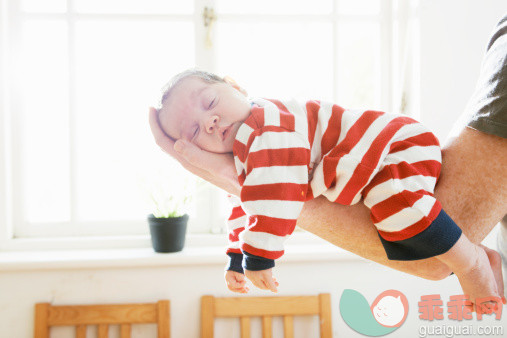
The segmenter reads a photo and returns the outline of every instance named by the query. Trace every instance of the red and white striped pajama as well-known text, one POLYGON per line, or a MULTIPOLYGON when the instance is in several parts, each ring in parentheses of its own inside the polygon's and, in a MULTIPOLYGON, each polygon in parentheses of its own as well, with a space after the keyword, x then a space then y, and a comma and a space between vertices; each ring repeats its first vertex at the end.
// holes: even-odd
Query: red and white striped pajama
POLYGON ((242 189, 228 222, 230 244, 227 250, 230 259, 227 269, 242 272, 244 268, 251 270, 264 270, 274 266, 274 260, 284 254, 283 242, 293 231, 304 202, 322 195, 332 202, 347 205, 357 204, 363 197, 364 204, 371 210, 371 217, 389 259, 400 260, 422 259, 442 254, 451 248, 461 235, 461 229, 446 215, 438 201, 433 196, 434 188, 439 176, 441 165, 441 152, 437 138, 420 123, 409 117, 376 111, 347 110, 330 103, 315 101, 304 102, 254 99, 251 114, 238 130, 233 149, 238 178, 242 189))

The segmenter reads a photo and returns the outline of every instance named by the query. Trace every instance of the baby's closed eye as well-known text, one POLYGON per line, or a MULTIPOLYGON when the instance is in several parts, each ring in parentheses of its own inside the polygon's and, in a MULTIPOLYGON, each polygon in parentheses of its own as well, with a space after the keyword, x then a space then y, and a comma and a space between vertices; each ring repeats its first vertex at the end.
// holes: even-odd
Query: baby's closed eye
POLYGON ((215 98, 213 98, 209 104, 208 106, 208 110, 209 108, 210 110, 215 102, 215 98))
POLYGON ((200 129, 199 126, 195 126, 193 129, 192 133, 191 140, 192 141, 196 138, 198 134, 200 129))

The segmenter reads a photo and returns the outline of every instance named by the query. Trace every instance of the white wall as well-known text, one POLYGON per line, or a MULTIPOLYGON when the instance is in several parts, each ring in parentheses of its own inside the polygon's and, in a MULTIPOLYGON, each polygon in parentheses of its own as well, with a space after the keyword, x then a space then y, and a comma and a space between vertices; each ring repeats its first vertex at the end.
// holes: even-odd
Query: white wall
MULTIPOLYGON (((199 324, 200 296, 207 294, 218 296, 237 296, 226 289, 223 279, 223 262, 187 266, 173 265, 149 267, 78 269, 67 268, 36 271, 13 271, 0 273, 0 338, 31 338, 33 330, 33 307, 36 302, 50 302, 54 305, 141 302, 154 302, 160 299, 169 299, 171 303, 171 333, 174 338, 199 337, 199 324)), ((507 330, 507 316, 503 316, 501 322, 488 317, 482 322, 475 321, 458 323, 447 320, 428 322, 418 319, 418 302, 422 295, 439 294, 445 305, 451 295, 458 295, 462 293, 456 277, 452 276, 442 281, 429 281, 389 269, 378 264, 353 257, 344 261, 312 262, 278 262, 275 274, 280 283, 278 295, 312 295, 320 293, 330 293, 332 298, 332 313, 334 337, 364 337, 348 327, 341 317, 339 309, 340 296, 344 289, 354 289, 364 295, 370 304, 384 290, 395 289, 407 295, 409 305, 408 317, 402 327, 388 336, 403 338, 417 336, 421 326, 463 325, 502 326, 507 330)), ((296 338, 317 337, 318 325, 316 317, 299 317, 295 322, 296 338)), ((239 337, 239 322, 228 319, 219 319, 215 326, 215 336, 219 338, 239 337)), ((155 325, 133 325, 133 337, 156 337, 155 325)), ((69 327, 52 328, 52 338, 73 337, 73 330, 69 327)), ((260 320, 252 323, 253 337, 260 337, 260 320)), ((280 318, 274 324, 275 337, 281 337, 282 323, 280 318)), ((269 292, 254 290, 249 295, 274 295, 269 292)), ((110 329, 111 338, 118 338, 118 328, 110 329)), ((444 316, 449 315, 444 304, 444 316)), ((97 329, 89 328, 90 333, 97 329)))
MULTIPOLYGON (((233 296, 225 287, 222 274, 222 265, 196 266, 187 267, 134 268, 83 270, 35 271, 0 273, 0 338, 16 338, 31 337, 33 328, 33 305, 37 302, 51 302, 56 305, 65 304, 120 303, 125 302, 149 302, 161 299, 171 299, 171 312, 172 338, 199 337, 199 308, 201 295, 233 296)), ((452 277, 440 282, 427 281, 388 269, 380 265, 363 261, 350 262, 306 263, 292 263, 280 264, 276 269, 276 275, 280 283, 280 295, 316 294, 328 291, 332 296, 332 309, 334 337, 363 337, 350 329, 341 318, 339 311, 339 298, 344 289, 358 290, 371 303, 380 292, 390 289, 400 290, 408 297, 409 309, 407 321, 389 337, 415 337, 421 325, 429 324, 419 321, 417 303, 422 295, 440 293, 445 304, 451 295, 461 294, 456 278, 452 277)), ((317 337, 318 325, 316 318, 302 318, 295 321, 296 338, 317 337)), ((217 322, 215 332, 218 338, 239 337, 239 322, 222 319, 217 322)), ((134 325, 133 337, 155 337, 155 325, 134 325)), ((72 328, 55 328, 52 332, 54 338, 72 337, 72 328)), ((504 315, 501 323, 485 320, 485 324, 506 326, 507 322, 504 315)), ((260 338, 260 321, 253 324, 254 334, 260 338)), ((280 333, 282 325, 280 321, 274 323, 275 332, 280 333)), ((111 329, 111 338, 118 337, 118 332, 111 329)), ((256 291, 254 295, 272 295, 269 293, 256 291)), ((437 321, 430 324, 441 325, 450 321, 437 321)))
MULTIPOLYGON (((24 271, 0 271, 0 338, 22 338, 31 336, 33 328, 33 303, 47 301, 56 304, 146 302, 167 298, 171 300, 172 337, 198 337, 199 328, 199 300, 201 295, 212 294, 219 296, 232 295, 225 288, 222 275, 222 265, 214 264, 205 266, 194 265, 187 267, 173 266, 146 268, 91 269, 24 271)), ((465 106, 474 88, 489 33, 496 22, 507 9, 507 2, 503 0, 423 0, 420 9, 420 77, 421 120, 443 141, 465 106)), ((409 299, 410 308, 407 320, 403 326, 388 337, 415 337, 420 326, 428 324, 419 320, 417 304, 421 295, 436 293, 441 294, 445 303, 451 295, 461 293, 456 278, 452 277, 440 282, 427 281, 384 268, 376 264, 356 261, 352 262, 293 263, 279 264, 276 273, 281 284, 279 295, 314 294, 326 292, 332 293, 334 337, 359 337, 341 319, 338 306, 340 293, 347 288, 354 289, 362 293, 370 302, 381 292, 387 289, 401 290, 409 299)), ((216 328, 217 337, 231 337, 238 332, 239 326, 223 319, 216 328)), ((296 337, 315 337, 309 332, 318 326, 315 320, 300 322, 296 328, 296 337)), ((152 326, 139 326, 133 336, 144 337, 156 332, 152 326)), ((63 337, 68 329, 56 329, 54 337, 63 337)), ((502 321, 490 324, 507 326, 505 314, 502 321)), ((445 321, 430 324, 453 324, 445 321)), ((275 329, 280 330, 280 323, 275 323, 275 329)), ((266 294, 255 291, 254 295, 266 294)))
POLYGON ((481 62, 488 42, 488 38, 495 25, 507 11, 507 1, 503 0, 422 0, 420 7, 420 70, 420 93, 419 93, 421 121, 433 130, 442 143, 448 135, 454 123, 464 110, 469 98, 472 94, 479 74, 481 62))

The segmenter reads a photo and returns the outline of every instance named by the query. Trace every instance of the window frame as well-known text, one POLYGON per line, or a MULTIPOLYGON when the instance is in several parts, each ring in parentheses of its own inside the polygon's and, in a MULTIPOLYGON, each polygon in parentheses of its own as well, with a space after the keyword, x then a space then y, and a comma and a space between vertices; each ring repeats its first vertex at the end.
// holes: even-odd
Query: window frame
MULTIPOLYGON (((150 246, 150 236, 146 233, 139 233, 139 221, 123 222, 111 221, 97 222, 78 222, 71 219, 70 223, 59 224, 30 225, 22 223, 19 219, 22 211, 12 207, 20 206, 20 195, 15 193, 13 187, 20 186, 19 169, 14 167, 17 146, 12 127, 17 125, 15 116, 9 113, 13 104, 11 100, 11 77, 8 65, 10 56, 7 48, 15 37, 16 30, 10 30, 19 20, 20 13, 15 6, 20 1, 10 0, 0 0, 0 73, 8 75, 2 77, 0 84, 0 106, 0 129, 2 133, 0 143, 0 251, 21 250, 116 248, 134 248, 150 246), (67 232, 70 224, 74 230, 86 223, 88 234, 71 237, 68 235, 58 236, 64 228, 67 232), (106 222, 108 226, 107 231, 102 230, 106 222)), ((58 17, 65 18, 69 29, 68 33, 69 67, 69 111, 73 111, 75 102, 74 93, 75 84, 74 59, 72 40, 74 35, 74 19, 81 17, 134 17, 140 19, 159 18, 181 20, 190 20, 194 23, 196 63, 199 67, 213 71, 216 67, 215 50, 206 48, 204 42, 206 31, 202 21, 202 14, 204 7, 216 8, 214 0, 194 0, 194 14, 159 15, 153 14, 82 14, 73 12, 73 0, 67 0, 67 11, 61 14, 43 13, 22 14, 31 17, 58 17)), ((381 105, 383 109, 392 110, 395 99, 393 94, 395 67, 392 55, 396 55, 393 44, 393 36, 397 33, 393 29, 393 0, 381 0, 379 16, 369 16, 365 20, 378 20, 380 28, 381 63, 380 65, 381 105)), ((212 211, 214 207, 208 203, 205 213, 210 220, 208 228, 209 233, 189 234, 187 238, 189 245, 221 245, 223 241, 213 234, 223 232, 223 218, 212 211)), ((321 17, 333 22, 333 53, 337 56, 339 43, 337 33, 338 22, 346 20, 364 20, 365 16, 339 14, 337 9, 339 0, 333 0, 333 13, 326 15, 273 15, 271 20, 290 21, 298 18, 321 17)), ((76 152, 72 152, 73 146, 72 135, 70 135, 70 147, 71 217, 75 213, 76 207, 74 170, 75 166, 76 152)), ((217 14, 217 19, 227 22, 245 17, 255 18, 261 14, 217 14)), ((210 188, 203 193, 202 199, 215 202, 219 195, 218 189, 210 188)), ((334 57, 333 86, 338 89, 338 58, 334 57)), ((69 114, 69 126, 73 128, 73 114, 69 114)), ((398 19, 405 14, 397 10, 398 19)), ((334 96, 338 90, 333 90, 334 96)))

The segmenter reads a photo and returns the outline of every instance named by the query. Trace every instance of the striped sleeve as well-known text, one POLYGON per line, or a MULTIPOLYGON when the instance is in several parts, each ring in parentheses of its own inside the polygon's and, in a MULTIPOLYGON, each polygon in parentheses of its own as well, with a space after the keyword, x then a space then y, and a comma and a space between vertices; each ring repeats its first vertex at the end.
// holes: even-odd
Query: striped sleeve
POLYGON ((232 207, 231 213, 227 221, 228 237, 228 241, 229 243, 226 252, 229 259, 225 269, 235 271, 240 273, 244 273, 242 266, 243 255, 239 245, 239 234, 245 229, 245 225, 247 221, 247 216, 242 207, 241 208, 241 203, 238 197, 232 195, 228 195, 228 199, 232 207))
POLYGON ((297 132, 280 127, 267 126, 256 130, 249 139, 244 164, 244 181, 240 176, 240 183, 242 184, 241 199, 245 211, 248 216, 248 222, 245 229, 239 234, 240 248, 244 255, 243 260, 243 268, 249 270, 264 270, 274 266, 274 260, 282 256, 284 252, 283 244, 293 231, 298 217, 305 202, 308 183, 308 168, 310 152, 307 140, 297 132))

